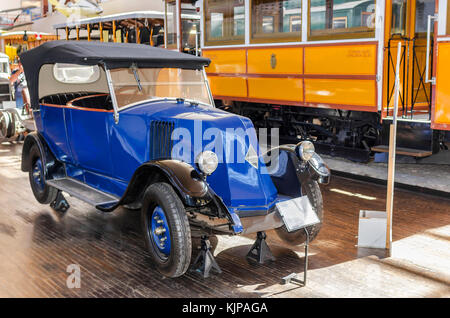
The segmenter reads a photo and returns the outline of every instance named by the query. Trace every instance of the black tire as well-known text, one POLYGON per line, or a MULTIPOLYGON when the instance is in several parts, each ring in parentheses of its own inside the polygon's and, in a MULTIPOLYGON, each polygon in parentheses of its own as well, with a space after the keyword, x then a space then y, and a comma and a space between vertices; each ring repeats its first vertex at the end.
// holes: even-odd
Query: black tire
MULTIPOLYGON (((320 188, 317 182, 310 179, 308 182, 302 185, 302 195, 307 195, 312 205, 314 210, 321 221, 321 223, 307 227, 310 239, 310 242, 315 239, 319 232, 322 226, 323 216, 323 200, 320 188)), ((284 225, 276 230, 277 235, 285 242, 292 245, 298 245, 302 244, 306 242, 306 232, 302 229, 289 233, 284 225)))
POLYGON ((58 189, 48 185, 45 182, 45 176, 43 170, 40 171, 40 180, 42 180, 42 184, 39 184, 34 176, 35 171, 34 166, 39 159, 43 163, 41 152, 40 154, 39 148, 35 145, 33 145, 30 150, 29 155, 30 164, 29 177, 30 184, 34 195, 37 201, 42 204, 48 204, 54 201, 57 197, 58 189))
POLYGON ((180 199, 173 189, 172 186, 166 183, 156 183, 149 186, 144 194, 141 211, 141 218, 146 246, 149 253, 159 272, 168 277, 178 277, 184 274, 189 267, 191 260, 192 247, 190 226, 184 206, 180 199), (168 255, 163 254, 157 246, 151 228, 151 223, 153 211, 156 207, 160 207, 164 213, 169 231, 170 251, 168 255))

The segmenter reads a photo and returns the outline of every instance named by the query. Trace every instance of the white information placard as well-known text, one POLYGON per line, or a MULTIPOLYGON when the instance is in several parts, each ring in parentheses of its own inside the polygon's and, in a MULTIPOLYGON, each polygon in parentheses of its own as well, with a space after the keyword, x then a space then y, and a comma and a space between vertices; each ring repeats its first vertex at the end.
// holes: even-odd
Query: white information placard
POLYGON ((301 197, 281 202, 276 204, 277 209, 289 233, 305 227, 319 223, 321 222, 314 210, 307 196, 306 195, 301 197))

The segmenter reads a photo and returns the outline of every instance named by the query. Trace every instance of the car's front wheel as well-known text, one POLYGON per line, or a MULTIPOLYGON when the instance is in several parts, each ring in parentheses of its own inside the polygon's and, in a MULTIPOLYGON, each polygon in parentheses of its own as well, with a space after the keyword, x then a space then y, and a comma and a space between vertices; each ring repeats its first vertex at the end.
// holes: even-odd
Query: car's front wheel
POLYGON ((143 230, 148 251, 159 272, 168 277, 178 277, 184 274, 190 265, 192 248, 190 227, 183 203, 175 192, 171 185, 164 183, 156 183, 149 186, 144 195, 141 211, 143 230))

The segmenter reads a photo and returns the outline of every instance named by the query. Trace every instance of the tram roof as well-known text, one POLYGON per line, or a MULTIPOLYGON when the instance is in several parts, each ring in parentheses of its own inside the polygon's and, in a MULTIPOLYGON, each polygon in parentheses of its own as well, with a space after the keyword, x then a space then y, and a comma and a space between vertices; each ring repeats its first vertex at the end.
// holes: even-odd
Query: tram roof
POLYGON ((53 34, 46 33, 42 32, 28 31, 11 31, 7 32, 0 32, 0 37, 5 37, 19 35, 24 35, 25 33, 28 35, 37 35, 46 36, 50 35, 53 36, 53 34))
MULTIPOLYGON (((59 29, 69 27, 74 27, 82 25, 99 23, 102 22, 108 22, 124 20, 149 19, 164 19, 164 12, 158 11, 136 11, 134 12, 129 12, 123 13, 104 16, 82 19, 76 21, 65 23, 53 25, 53 29, 59 29)), ((181 13, 182 19, 191 19, 200 20, 200 16, 195 14, 181 13)))

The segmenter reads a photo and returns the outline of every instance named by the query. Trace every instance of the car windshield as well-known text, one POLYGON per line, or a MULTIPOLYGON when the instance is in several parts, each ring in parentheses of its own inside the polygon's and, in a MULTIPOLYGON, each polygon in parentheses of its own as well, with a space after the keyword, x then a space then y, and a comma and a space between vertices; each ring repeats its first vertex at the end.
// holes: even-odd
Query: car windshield
POLYGON ((119 109, 129 105, 147 101, 169 98, 175 99, 180 98, 193 101, 207 105, 211 105, 208 89, 205 80, 202 70, 193 70, 170 68, 143 68, 131 67, 111 70, 111 77, 119 109))

